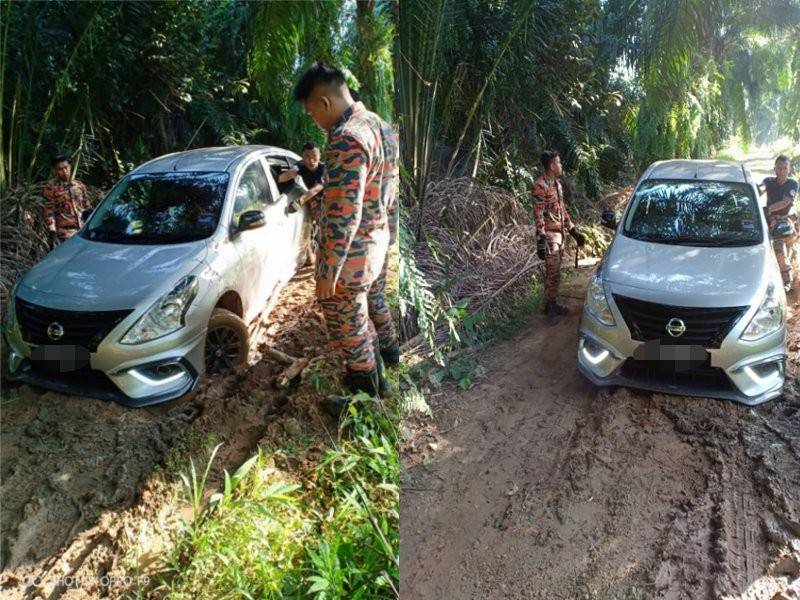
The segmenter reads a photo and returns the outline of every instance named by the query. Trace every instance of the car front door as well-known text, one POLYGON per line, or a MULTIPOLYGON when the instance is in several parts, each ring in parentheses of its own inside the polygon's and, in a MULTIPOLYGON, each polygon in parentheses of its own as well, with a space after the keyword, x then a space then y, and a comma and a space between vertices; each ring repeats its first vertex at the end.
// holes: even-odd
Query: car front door
MULTIPOLYGON (((309 214, 309 204, 295 212, 285 212, 287 238, 286 242, 298 257, 303 256, 306 245, 310 237, 311 227, 311 220, 309 214)), ((297 176, 294 180, 287 182, 278 185, 279 196, 278 202, 284 205, 286 209, 304 193, 307 189, 301 177, 297 176)), ((281 154, 267 157, 271 172, 275 174, 295 167, 296 160, 290 156, 281 154)))
POLYGON ((234 204, 230 223, 231 239, 239 255, 240 267, 240 280, 237 286, 241 293, 245 314, 245 321, 248 322, 260 313, 264 306, 264 290, 269 284, 269 275, 266 271, 268 241, 271 232, 269 208, 274 202, 274 190, 261 158, 257 158, 249 163, 242 171, 236 186, 234 204), (240 231, 238 227, 240 216, 246 212, 256 210, 265 213, 266 226, 248 230, 240 231))

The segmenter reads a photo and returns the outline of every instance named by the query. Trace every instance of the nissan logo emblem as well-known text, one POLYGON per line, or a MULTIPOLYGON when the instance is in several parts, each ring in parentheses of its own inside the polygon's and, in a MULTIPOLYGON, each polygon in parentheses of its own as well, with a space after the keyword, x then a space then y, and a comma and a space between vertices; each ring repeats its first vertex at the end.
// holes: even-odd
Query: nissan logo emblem
POLYGON ((57 322, 53 322, 48 326, 47 331, 48 336, 51 340, 56 341, 60 340, 63 336, 65 332, 63 326, 57 322))
POLYGON ((666 324, 666 331, 671 337, 676 338, 682 336, 686 331, 686 325, 681 319, 677 318, 673 318, 666 324))

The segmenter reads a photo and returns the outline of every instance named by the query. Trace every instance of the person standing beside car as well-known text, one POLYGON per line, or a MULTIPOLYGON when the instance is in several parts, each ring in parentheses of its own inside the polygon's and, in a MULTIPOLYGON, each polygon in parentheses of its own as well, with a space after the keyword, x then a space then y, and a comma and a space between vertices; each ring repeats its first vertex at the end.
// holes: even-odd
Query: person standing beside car
POLYGON ((67 239, 76 233, 83 225, 83 212, 92 208, 87 196, 86 186, 78 180, 73 178, 70 161, 68 157, 61 155, 54 158, 52 162, 54 177, 45 184, 42 194, 44 198, 43 212, 46 225, 54 245, 67 239))
POLYGON ((791 162, 788 156, 781 155, 776 158, 774 167, 775 177, 765 178, 762 184, 767 196, 767 218, 770 229, 779 221, 786 221, 791 224, 794 232, 790 237, 774 240, 773 246, 785 286, 788 292, 797 276, 796 270, 797 250, 797 244, 800 239, 800 225, 795 204, 798 194, 798 181, 789 177, 791 169, 791 162))
POLYGON ((345 382, 351 393, 364 392, 378 396, 387 386, 380 367, 377 336, 369 308, 368 293, 383 271, 391 235, 384 179, 395 170, 387 168, 387 160, 394 160, 387 151, 384 136, 387 125, 376 115, 354 100, 341 71, 321 62, 315 62, 297 82, 294 95, 314 121, 329 136, 325 156, 327 180, 323 196, 320 224, 320 242, 316 271, 316 293, 324 314, 330 342, 342 355, 346 366, 345 382))
POLYGON ((534 183, 532 191, 534 216, 537 240, 537 256, 545 262, 544 313, 549 320, 553 321, 568 313, 568 309, 557 303, 557 297, 562 259, 565 246, 565 233, 569 232, 580 247, 585 244, 585 237, 574 225, 564 204, 562 187, 559 178, 563 172, 560 156, 556 151, 545 151, 541 156, 542 174, 534 183))

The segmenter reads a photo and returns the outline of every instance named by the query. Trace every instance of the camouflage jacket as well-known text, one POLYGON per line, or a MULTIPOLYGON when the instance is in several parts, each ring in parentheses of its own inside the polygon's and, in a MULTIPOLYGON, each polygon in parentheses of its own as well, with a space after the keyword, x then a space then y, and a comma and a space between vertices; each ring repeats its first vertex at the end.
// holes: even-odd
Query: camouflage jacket
POLYGON ((564 204, 562 186, 558 180, 552 182, 543 174, 535 182, 532 189, 535 224, 537 235, 544 235, 551 241, 559 243, 563 242, 563 234, 572 228, 573 224, 564 204))
POLYGON ((84 210, 91 208, 91 204, 87 197, 87 190, 83 183, 74 179, 67 182, 59 181, 54 179, 46 183, 43 190, 43 195, 45 200, 43 211, 47 229, 55 230, 60 237, 65 238, 74 234, 84 224, 81 215, 84 210))
POLYGON ((388 125, 376 115, 366 110, 361 102, 357 102, 347 110, 329 132, 325 158, 328 176, 323 198, 320 222, 321 232, 320 256, 317 262, 317 278, 330 278, 347 287, 360 287, 373 281, 381 271, 390 239, 390 213, 397 213, 394 195, 397 168, 397 137, 388 125))

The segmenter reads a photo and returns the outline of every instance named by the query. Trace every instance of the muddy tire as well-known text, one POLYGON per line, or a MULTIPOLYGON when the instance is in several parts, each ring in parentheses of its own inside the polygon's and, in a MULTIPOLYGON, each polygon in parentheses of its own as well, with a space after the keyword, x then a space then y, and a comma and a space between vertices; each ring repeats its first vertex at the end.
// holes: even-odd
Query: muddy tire
POLYGON ((245 365, 247 361, 249 350, 249 329, 243 320, 231 311, 221 308, 215 308, 210 318, 205 343, 205 361, 206 375, 213 378, 226 375, 245 365))

